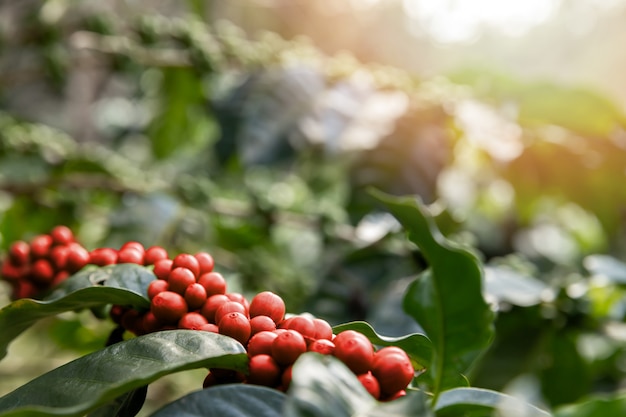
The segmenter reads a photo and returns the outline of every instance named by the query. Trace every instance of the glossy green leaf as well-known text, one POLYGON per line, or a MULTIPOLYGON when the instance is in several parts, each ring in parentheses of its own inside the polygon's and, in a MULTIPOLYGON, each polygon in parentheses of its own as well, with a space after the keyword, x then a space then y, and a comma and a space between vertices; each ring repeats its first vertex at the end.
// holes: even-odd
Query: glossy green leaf
POLYGON ((214 333, 190 330, 172 330, 148 334, 112 345, 104 349, 82 357, 43 375, 18 388, 0 399, 0 417, 80 416, 101 406, 108 404, 125 393, 148 384, 165 375, 186 370, 204 367, 217 367, 245 371, 247 366, 247 356, 242 345, 231 338, 214 333))
POLYGON ((294 363, 292 380, 285 405, 285 415, 292 417, 323 417, 360 416, 364 417, 387 416, 403 416, 422 417, 432 416, 432 411, 427 407, 425 395, 418 391, 413 391, 403 398, 387 403, 380 403, 370 395, 352 372, 340 361, 332 356, 321 355, 316 353, 305 353, 294 363))
POLYGON ((147 284, 156 278, 152 272, 141 266, 130 264, 121 264, 98 268, 89 268, 70 277, 55 290, 43 301, 28 299, 18 299, 0 310, 0 358, 6 356, 8 345, 18 336, 36 322, 41 319, 65 312, 85 309, 110 304, 132 305, 144 309, 149 308, 149 301, 146 295, 147 284))
POLYGON ((482 294, 483 273, 480 261, 468 250, 458 247, 440 233, 426 207, 414 197, 393 197, 374 190, 372 194, 396 217, 408 233, 409 239, 416 244, 429 264, 429 268, 408 287, 404 301, 404 310, 417 321, 433 344, 433 357, 429 371, 432 382, 431 389, 436 398, 439 393, 447 389, 468 384, 463 375, 468 372, 478 357, 485 352, 492 340, 494 332, 493 325, 494 315, 485 301, 482 294))
POLYGON ((596 417, 600 416, 605 417, 622 416, 626 416, 626 393, 622 392, 613 396, 609 396, 590 398, 575 404, 563 406, 557 409, 554 413, 554 417, 596 417))
POLYGON ((413 361, 416 369, 427 368, 429 367, 432 354, 432 343, 425 335, 417 333, 407 335, 400 337, 390 337, 379 335, 367 322, 357 321, 334 326, 333 331, 336 335, 345 330, 354 330, 366 335, 374 345, 383 346, 397 346, 406 351, 413 361))
POLYGON ((129 391, 118 397, 109 403, 101 407, 90 413, 87 417, 108 417, 112 416, 119 417, 133 417, 138 414, 141 409, 142 408, 146 398, 148 385, 146 385, 137 389, 129 391))
POLYGON ((224 416, 235 417, 279 417, 283 415, 282 411, 286 395, 278 390, 259 386, 243 384, 231 384, 218 386, 194 392, 175 401, 155 412, 149 417, 220 417, 224 416))
POLYGON ((511 415, 529 417, 550 417, 549 413, 512 396, 495 391, 477 388, 456 388, 442 392, 439 397, 435 410, 437 417, 456 417, 461 415, 478 417, 483 416, 487 417, 493 415, 493 411, 498 411, 503 416, 507 416, 511 415))

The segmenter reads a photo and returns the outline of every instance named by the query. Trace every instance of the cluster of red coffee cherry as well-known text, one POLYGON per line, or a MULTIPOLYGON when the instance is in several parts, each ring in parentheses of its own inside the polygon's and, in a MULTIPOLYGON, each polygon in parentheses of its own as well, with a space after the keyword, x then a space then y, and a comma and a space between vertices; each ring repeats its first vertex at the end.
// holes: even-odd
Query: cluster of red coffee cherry
POLYGON ((328 321, 305 314, 286 316, 285 303, 279 295, 266 291, 257 294, 249 301, 240 293, 228 292, 226 279, 214 269, 214 258, 208 253, 180 254, 171 259, 164 248, 155 245, 146 249, 140 242, 127 242, 118 250, 111 248, 99 248, 89 252, 76 242, 70 229, 64 226, 56 226, 50 234, 37 236, 28 243, 21 241, 13 243, 1 270, 2 277, 13 284, 13 298, 30 297, 59 283, 68 276, 89 264, 100 266, 122 263, 132 263, 152 267, 156 278, 148 287, 147 294, 150 301, 150 310, 142 311, 127 306, 113 305, 109 315, 121 328, 137 335, 172 329, 188 329, 212 332, 232 337, 246 347, 249 358, 249 371, 247 375, 227 369, 211 369, 204 381, 204 387, 226 383, 243 382, 285 390, 290 386, 292 366, 301 354, 309 351, 334 356, 343 362, 357 377, 370 394, 381 401, 389 401, 406 394, 405 390, 414 377, 414 367, 405 351, 396 347, 385 347, 377 350, 366 336, 353 330, 347 330, 335 335, 328 321))
POLYGON ((0 276, 11 284, 12 290, 11 298, 15 299, 26 298, 34 298, 60 283, 71 274, 79 270, 89 262, 89 252, 76 241, 73 233, 67 226, 55 226, 49 234, 43 234, 35 236, 28 242, 22 240, 14 242, 10 247, 6 258, 0 270, 0 276))

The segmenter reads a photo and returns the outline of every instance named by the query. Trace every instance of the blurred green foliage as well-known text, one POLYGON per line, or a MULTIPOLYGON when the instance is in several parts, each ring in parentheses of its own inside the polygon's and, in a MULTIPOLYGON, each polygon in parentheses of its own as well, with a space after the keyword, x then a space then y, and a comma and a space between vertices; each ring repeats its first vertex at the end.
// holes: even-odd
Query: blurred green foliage
MULTIPOLYGON (((367 319, 382 335, 397 336, 416 330, 398 306, 408 280, 427 266, 424 256, 400 235, 397 223, 364 192, 370 185, 395 195, 417 194, 431 206, 441 230, 458 243, 475 249, 494 273, 485 284, 486 297, 498 312, 495 343, 472 376, 474 386, 528 394, 552 406, 572 402, 591 393, 613 391, 624 385, 626 306, 622 265, 616 259, 626 259, 625 115, 603 96, 581 89, 548 82, 526 83, 484 69, 424 80, 399 69, 359 63, 348 55, 324 56, 305 39, 285 40, 268 32, 253 39, 226 22, 208 25, 192 14, 119 16, 78 2, 34 1, 6 10, 16 23, 2 32, 0 51, 0 248, 4 252, 13 241, 49 231, 56 224, 69 225, 86 247, 117 246, 128 240, 165 247, 172 253, 210 251, 233 289, 250 294, 264 289, 280 292, 292 312, 309 311, 335 323, 367 319), (610 254, 616 274, 598 268, 596 253, 610 254)), ((73 346, 89 346, 90 341, 67 322, 52 325, 77 341, 73 346)), ((191 2, 190 11, 200 12, 203 2, 191 2)))

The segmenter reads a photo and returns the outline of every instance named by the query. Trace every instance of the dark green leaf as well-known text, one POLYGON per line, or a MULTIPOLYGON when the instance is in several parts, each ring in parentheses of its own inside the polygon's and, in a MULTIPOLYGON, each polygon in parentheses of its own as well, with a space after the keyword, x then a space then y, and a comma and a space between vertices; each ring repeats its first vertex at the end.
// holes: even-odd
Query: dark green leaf
POLYGON ((282 410, 286 395, 277 390, 258 386, 242 384, 233 384, 214 387, 191 393, 155 412, 151 417, 220 417, 224 416, 235 417, 282 417, 282 410))
POLYGON ((0 416, 4 417, 67 416, 80 416, 99 407, 107 404, 125 393, 146 385, 165 375, 186 370, 204 367, 217 367, 245 371, 247 366, 247 356, 243 347, 234 339, 214 333, 190 330, 171 330, 149 334, 118 343, 70 362, 43 375, 18 388, 0 399, 0 416))
POLYGON ((608 396, 591 398, 576 404, 569 405, 558 408, 554 413, 554 417, 596 417, 600 416, 605 417, 622 416, 626 416, 626 393, 622 392, 611 397, 608 396))
POLYGON ((425 335, 417 333, 411 334, 401 337, 388 337, 379 335, 375 331, 367 322, 357 321, 338 325, 333 328, 333 332, 336 334, 346 330, 355 330, 367 336, 372 343, 379 346, 398 346, 407 352, 413 361, 416 369, 428 368, 432 357, 432 343, 425 335))
POLYGON ((448 240, 440 233, 426 207, 414 197, 393 197, 374 190, 371 193, 395 216, 407 231, 410 240, 416 244, 429 264, 429 268, 409 286, 404 301, 405 311, 414 318, 425 331, 434 347, 430 373, 433 382, 432 391, 436 396, 443 390, 467 384, 463 376, 491 343, 494 331, 493 326, 494 315, 483 298, 482 291, 483 274, 479 260, 467 250, 458 247, 448 240))
POLYGON ((364 417, 387 416, 400 416, 425 417, 432 416, 432 412, 426 407, 426 399, 422 392, 414 391, 403 398, 387 403, 380 403, 370 395, 352 372, 340 361, 332 356, 327 356, 314 353, 308 353, 301 356, 294 365, 292 381, 285 406, 285 414, 294 417, 360 416, 364 417))
POLYGON ((435 410, 437 417, 477 416, 493 416, 493 411, 497 410, 503 416, 517 415, 527 417, 550 417, 549 413, 523 401, 514 397, 495 391, 477 388, 456 388, 442 392, 439 397, 435 410))
POLYGON ((127 392, 113 400, 113 401, 101 407, 90 413, 87 417, 134 417, 141 410, 146 398, 148 385, 127 392))
POLYGON ((153 273, 141 266, 130 264, 121 264, 98 268, 89 268, 76 274, 65 281, 43 301, 28 299, 18 299, 0 310, 0 358, 6 356, 8 344, 38 320, 65 312, 78 310, 110 304, 130 305, 145 309, 149 308, 149 301, 146 295, 147 284, 156 278, 153 273))

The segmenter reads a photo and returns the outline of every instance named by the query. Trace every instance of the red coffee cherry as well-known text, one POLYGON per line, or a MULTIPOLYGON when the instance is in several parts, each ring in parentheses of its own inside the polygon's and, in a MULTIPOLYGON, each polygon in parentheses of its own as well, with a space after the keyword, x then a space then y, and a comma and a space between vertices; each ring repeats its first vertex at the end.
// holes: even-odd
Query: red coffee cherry
POLYGON ((168 259, 168 255, 167 250, 159 246, 152 246, 145 250, 144 257, 144 265, 154 265, 158 260, 168 259))
POLYGON ((24 280, 19 280, 14 283, 13 287, 12 298, 15 299, 28 298, 32 298, 36 295, 38 291, 34 284, 28 281, 24 280))
POLYGON ((250 303, 250 317, 263 316, 268 316, 276 323, 280 323, 284 317, 286 309, 283 299, 275 293, 268 291, 259 293, 253 297, 250 303))
POLYGON ((358 379, 368 392, 376 399, 380 399, 380 386, 378 380, 373 376, 371 372, 366 372, 368 373, 361 374, 357 376, 358 379))
POLYGON ((180 267, 186 268, 192 272, 194 276, 194 278, 200 276, 200 266, 198 260, 194 256, 190 254, 183 253, 176 256, 173 260, 172 269, 180 267))
POLYGON ((324 339, 331 340, 333 335, 332 327, 326 320, 315 318, 313 321, 315 329, 315 334, 314 339, 324 339))
POLYGON ((132 309, 127 309, 124 313, 121 319, 121 326, 125 329, 137 335, 143 334, 143 325, 142 321, 143 317, 139 311, 132 309))
POLYGON ((37 259, 33 264, 31 268, 31 275, 32 279, 35 283, 42 284, 47 284, 51 282, 54 277, 54 270, 50 262, 44 259, 37 259))
POLYGON ((169 289, 169 284, 167 281, 159 280, 158 279, 153 281, 149 284, 147 291, 148 298, 151 300, 158 294, 164 291, 170 290, 169 289))
POLYGON ((126 247, 118 251, 117 262, 118 264, 127 263, 131 263, 141 265, 143 265, 144 259, 144 252, 137 249, 133 247, 126 247))
POLYGON ((249 373, 247 379, 247 383, 270 387, 274 387, 278 385, 281 377, 281 370, 278 364, 270 355, 264 354, 259 354, 251 357, 249 361, 249 373))
POLYGON ((52 264, 55 270, 65 270, 67 265, 67 259, 70 252, 69 246, 55 246, 51 249, 49 257, 52 264))
POLYGON ((230 301, 226 295, 222 294, 217 294, 208 297, 206 301, 201 308, 200 313, 211 323, 216 324, 215 318, 215 314, 218 308, 223 304, 230 301))
POLYGON ((16 281, 20 280, 27 274, 30 269, 28 265, 19 266, 12 263, 10 259, 4 262, 3 262, 0 270, 0 274, 5 280, 10 281, 16 281))
POLYGON ((128 241, 121 246, 119 250, 121 251, 132 248, 133 249, 138 251, 143 254, 145 250, 144 246, 139 242, 135 241, 128 241))
POLYGON ((232 301, 238 302, 244 306, 246 310, 246 315, 250 316, 249 315, 249 308, 250 304, 248 300, 240 293, 235 293, 237 292, 233 293, 226 293, 225 295, 232 301))
POLYGON ((276 325, 274 321, 270 317, 262 315, 260 315, 250 319, 252 336, 253 335, 261 331, 272 331, 276 330, 276 325))
POLYGON ((374 350, 373 346, 367 337, 360 333, 352 330, 348 330, 338 334, 334 341, 335 347, 334 356, 343 361, 356 375, 368 372, 372 367, 374 360, 374 350))
POLYGON ((167 280, 170 286, 170 291, 176 292, 180 294, 184 294, 188 286, 196 282, 195 276, 189 269, 182 267, 176 267, 171 271, 167 280))
POLYGON ((117 324, 121 324, 121 319, 123 315, 128 308, 124 306, 118 305, 112 305, 109 311, 109 315, 113 322, 117 324))
POLYGON ((207 324, 201 327, 200 330, 215 333, 219 333, 219 327, 216 325, 212 323, 207 323, 207 324))
POLYGON ((381 399, 381 401, 392 401, 402 397, 406 395, 406 390, 402 389, 404 390, 400 390, 395 393, 388 395, 383 396, 381 399))
POLYGON ((214 268, 214 259, 209 253, 205 252, 199 252, 194 255, 198 262, 200 269, 199 275, 212 272, 214 268))
POLYGON ((27 242, 23 241, 17 241, 12 243, 9 249, 8 255, 13 265, 18 266, 26 265, 29 261, 30 253, 30 246, 27 242))
POLYGON ((312 319, 306 316, 295 316, 290 318, 289 322, 285 324, 285 329, 295 330, 304 336, 307 342, 311 342, 315 340, 316 329, 314 323, 312 319))
POLYGON ((371 369, 372 374, 376 377, 380 384, 381 392, 384 395, 391 395, 401 390, 405 389, 412 380, 414 376, 414 369, 408 356, 402 349, 395 347, 384 347, 375 353, 371 369))
POLYGON ((69 245, 70 251, 67 258, 66 265, 67 268, 70 273, 74 273, 81 269, 90 262, 90 256, 88 251, 84 248, 78 244, 74 243, 74 244, 69 245))
POLYGON ((233 312, 238 312, 242 314, 247 317, 247 313, 244 306, 237 302, 229 301, 224 303, 216 310, 214 318, 215 322, 219 324, 222 318, 226 315, 233 312))
POLYGON ((247 344, 248 355, 252 357, 256 355, 265 354, 271 355, 272 349, 272 344, 278 335, 277 333, 269 331, 261 331, 250 338, 247 344))
POLYGON ((184 329, 199 330, 205 325, 209 324, 205 317, 200 314, 196 312, 189 312, 180 319, 178 323, 178 328, 184 329))
POLYGON ((291 365, 284 369, 282 373, 281 378, 281 382, 283 390, 286 391, 289 387, 291 383, 292 379, 292 372, 293 366, 291 365))
POLYGON ((153 333, 162 329, 163 324, 151 311, 147 311, 141 318, 141 326, 143 334, 153 333))
MULTIPOLYGON (((205 288, 201 285, 197 283, 193 283, 187 287, 184 293, 184 297, 187 303, 190 310, 196 310, 201 308, 207 299, 207 294, 205 288)), ((165 281, 157 280, 163 282, 165 281)))
POLYGON ((36 259, 42 258, 47 256, 51 248, 52 244, 52 237, 49 235, 38 235, 31 240, 30 249, 32 256, 36 259))
POLYGON ((220 273, 216 272, 208 272, 200 275, 198 279, 198 283, 202 285, 206 289, 208 296, 219 294, 225 294, 227 285, 225 279, 220 273))
POLYGON ((184 315, 188 312, 188 308, 183 296, 175 292, 169 291, 164 291, 157 294, 151 301, 151 310, 158 320, 159 320, 165 324, 176 324, 180 319, 184 315))
POLYGON ((310 344, 308 347, 308 351, 315 352, 326 355, 333 355, 335 348, 335 344, 327 339, 318 339, 310 344))
POLYGON ((168 280, 169 275, 172 269, 173 260, 168 259, 158 260, 154 265, 153 272, 158 279, 164 280, 168 280))
POLYGON ((272 356, 280 365, 287 366, 293 364, 299 356, 307 351, 307 346, 304 337, 298 332, 294 330, 287 330, 284 332, 280 332, 272 344, 272 356))
POLYGON ((50 283, 50 287, 53 287, 58 285, 62 282, 69 277, 69 272, 66 271, 68 270, 59 270, 54 276, 51 282, 50 283))
POLYGON ((61 225, 57 225, 59 226, 54 227, 50 233, 52 240, 53 244, 58 245, 67 245, 74 241, 74 236, 72 231, 67 226, 61 225))
POLYGON ((250 324, 248 318, 240 312, 231 312, 224 316, 218 323, 219 333, 233 338, 242 344, 245 345, 250 338, 251 330, 250 324))
POLYGON ((97 248, 90 252, 89 257, 90 255, 89 263, 98 266, 103 266, 115 264, 117 263, 118 255, 118 251, 112 248, 97 248))

